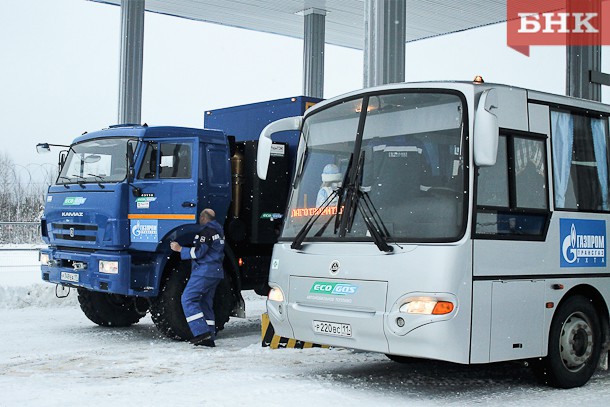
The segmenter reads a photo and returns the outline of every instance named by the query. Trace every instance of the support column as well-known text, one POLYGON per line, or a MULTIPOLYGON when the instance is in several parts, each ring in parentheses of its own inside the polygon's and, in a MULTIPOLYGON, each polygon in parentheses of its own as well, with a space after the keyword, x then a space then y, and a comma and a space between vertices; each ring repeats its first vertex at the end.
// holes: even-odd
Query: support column
MULTIPOLYGON (((589 35, 585 44, 579 42, 569 34, 567 35, 566 58, 566 95, 586 99, 597 101, 601 101, 601 87, 599 75, 601 75, 601 36, 598 32, 598 34, 589 35)), ((567 1, 567 11, 572 12, 571 7, 575 4, 571 1, 567 1)), ((598 14, 602 11, 598 9, 598 14)))
POLYGON ((601 101, 601 86, 600 81, 597 77, 601 72, 601 46, 566 46, 566 94, 570 96, 597 101, 601 101), (591 80, 595 80, 596 84, 591 80))
POLYGON ((405 81, 405 53, 406 31, 406 0, 365 0, 364 21, 365 34, 364 51, 364 87, 401 82, 405 81))
POLYGON ((119 84, 118 124, 140 124, 141 119, 142 80, 143 64, 143 48, 144 26, 145 0, 121 0, 121 44, 119 84))
POLYGON ((324 84, 324 59, 325 37, 325 19, 326 11, 313 8, 304 11, 304 36, 303 59, 303 95, 318 98, 323 98, 324 84))

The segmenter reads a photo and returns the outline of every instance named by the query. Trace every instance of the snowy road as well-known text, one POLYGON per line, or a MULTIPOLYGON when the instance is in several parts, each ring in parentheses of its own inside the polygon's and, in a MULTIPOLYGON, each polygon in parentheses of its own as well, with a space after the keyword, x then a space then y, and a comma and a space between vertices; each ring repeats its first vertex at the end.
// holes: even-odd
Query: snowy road
POLYGON ((586 387, 562 391, 537 385, 529 369, 515 363, 497 364, 485 366, 464 366, 425 361, 402 365, 388 360, 384 355, 341 349, 272 350, 260 346, 260 315, 264 310, 264 299, 251 292, 246 292, 247 318, 231 320, 219 337, 216 348, 195 348, 188 344, 169 340, 158 334, 149 317, 130 328, 101 328, 90 322, 79 310, 74 293, 65 300, 54 299, 54 286, 38 282, 36 270, 21 268, 12 272, 0 268, 0 406, 104 406, 131 403, 152 406, 184 405, 221 406, 384 406, 388 405, 429 406, 463 405, 506 406, 610 406, 610 372, 598 372, 586 387))

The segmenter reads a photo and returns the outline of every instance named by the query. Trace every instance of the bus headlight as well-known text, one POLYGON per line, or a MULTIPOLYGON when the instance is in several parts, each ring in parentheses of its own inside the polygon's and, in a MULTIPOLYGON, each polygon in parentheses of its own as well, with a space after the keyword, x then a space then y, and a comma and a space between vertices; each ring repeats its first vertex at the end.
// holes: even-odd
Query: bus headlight
POLYGON ((50 257, 48 253, 45 253, 39 252, 39 260, 42 265, 48 265, 49 261, 50 261, 50 257))
POLYGON ((284 300, 284 295, 282 291, 279 287, 272 287, 268 295, 268 300, 279 302, 283 302, 284 300))
POLYGON ((119 272, 119 263, 118 261, 114 261, 100 260, 99 262, 99 266, 98 268, 99 272, 109 274, 118 274, 119 272))
POLYGON ((412 300, 400 306, 399 311, 403 313, 412 314, 439 315, 443 315, 451 313, 454 309, 454 303, 447 301, 440 301, 433 299, 419 299, 415 300, 412 300))

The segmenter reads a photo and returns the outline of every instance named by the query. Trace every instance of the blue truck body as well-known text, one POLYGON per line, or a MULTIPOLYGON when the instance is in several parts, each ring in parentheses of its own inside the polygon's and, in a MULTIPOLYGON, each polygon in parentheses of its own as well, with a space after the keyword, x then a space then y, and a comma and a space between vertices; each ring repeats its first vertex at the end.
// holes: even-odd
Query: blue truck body
MULTIPOLYGON (((42 237, 49 247, 41 251, 43 280, 79 289, 79 294, 87 291, 131 297, 153 299, 161 294, 170 263, 178 261, 168 246, 173 239, 186 246, 197 231, 197 214, 206 207, 214 209, 220 222, 225 224, 231 263, 236 269, 230 270, 233 287, 238 290, 256 288, 266 284, 271 250, 285 205, 288 187, 283 191, 263 186, 255 175, 256 141, 263 127, 279 118, 300 115, 317 99, 296 97, 208 111, 205 115, 205 129, 120 125, 79 136, 64 154, 64 163, 56 183, 49 187, 42 224, 42 237), (247 197, 236 203, 236 194, 247 197)), ((286 171, 290 174, 298 133, 284 134, 286 158, 277 177, 287 182, 286 171)))

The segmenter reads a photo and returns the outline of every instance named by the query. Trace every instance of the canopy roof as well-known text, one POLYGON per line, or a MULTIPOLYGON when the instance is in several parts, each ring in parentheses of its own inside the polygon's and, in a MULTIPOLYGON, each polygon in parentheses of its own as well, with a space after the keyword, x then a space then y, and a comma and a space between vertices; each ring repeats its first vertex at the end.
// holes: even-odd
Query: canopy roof
MULTIPOLYGON (((364 41, 364 0, 162 0, 146 0, 145 7, 147 11, 175 16, 200 21, 299 38, 303 38, 303 21, 302 12, 311 8, 326 11, 326 43, 362 50, 364 41)), ((506 0, 406 0, 407 17, 406 22, 406 41, 409 42, 506 21, 506 0)), ((91 0, 103 3, 120 5, 120 0, 91 0)))

